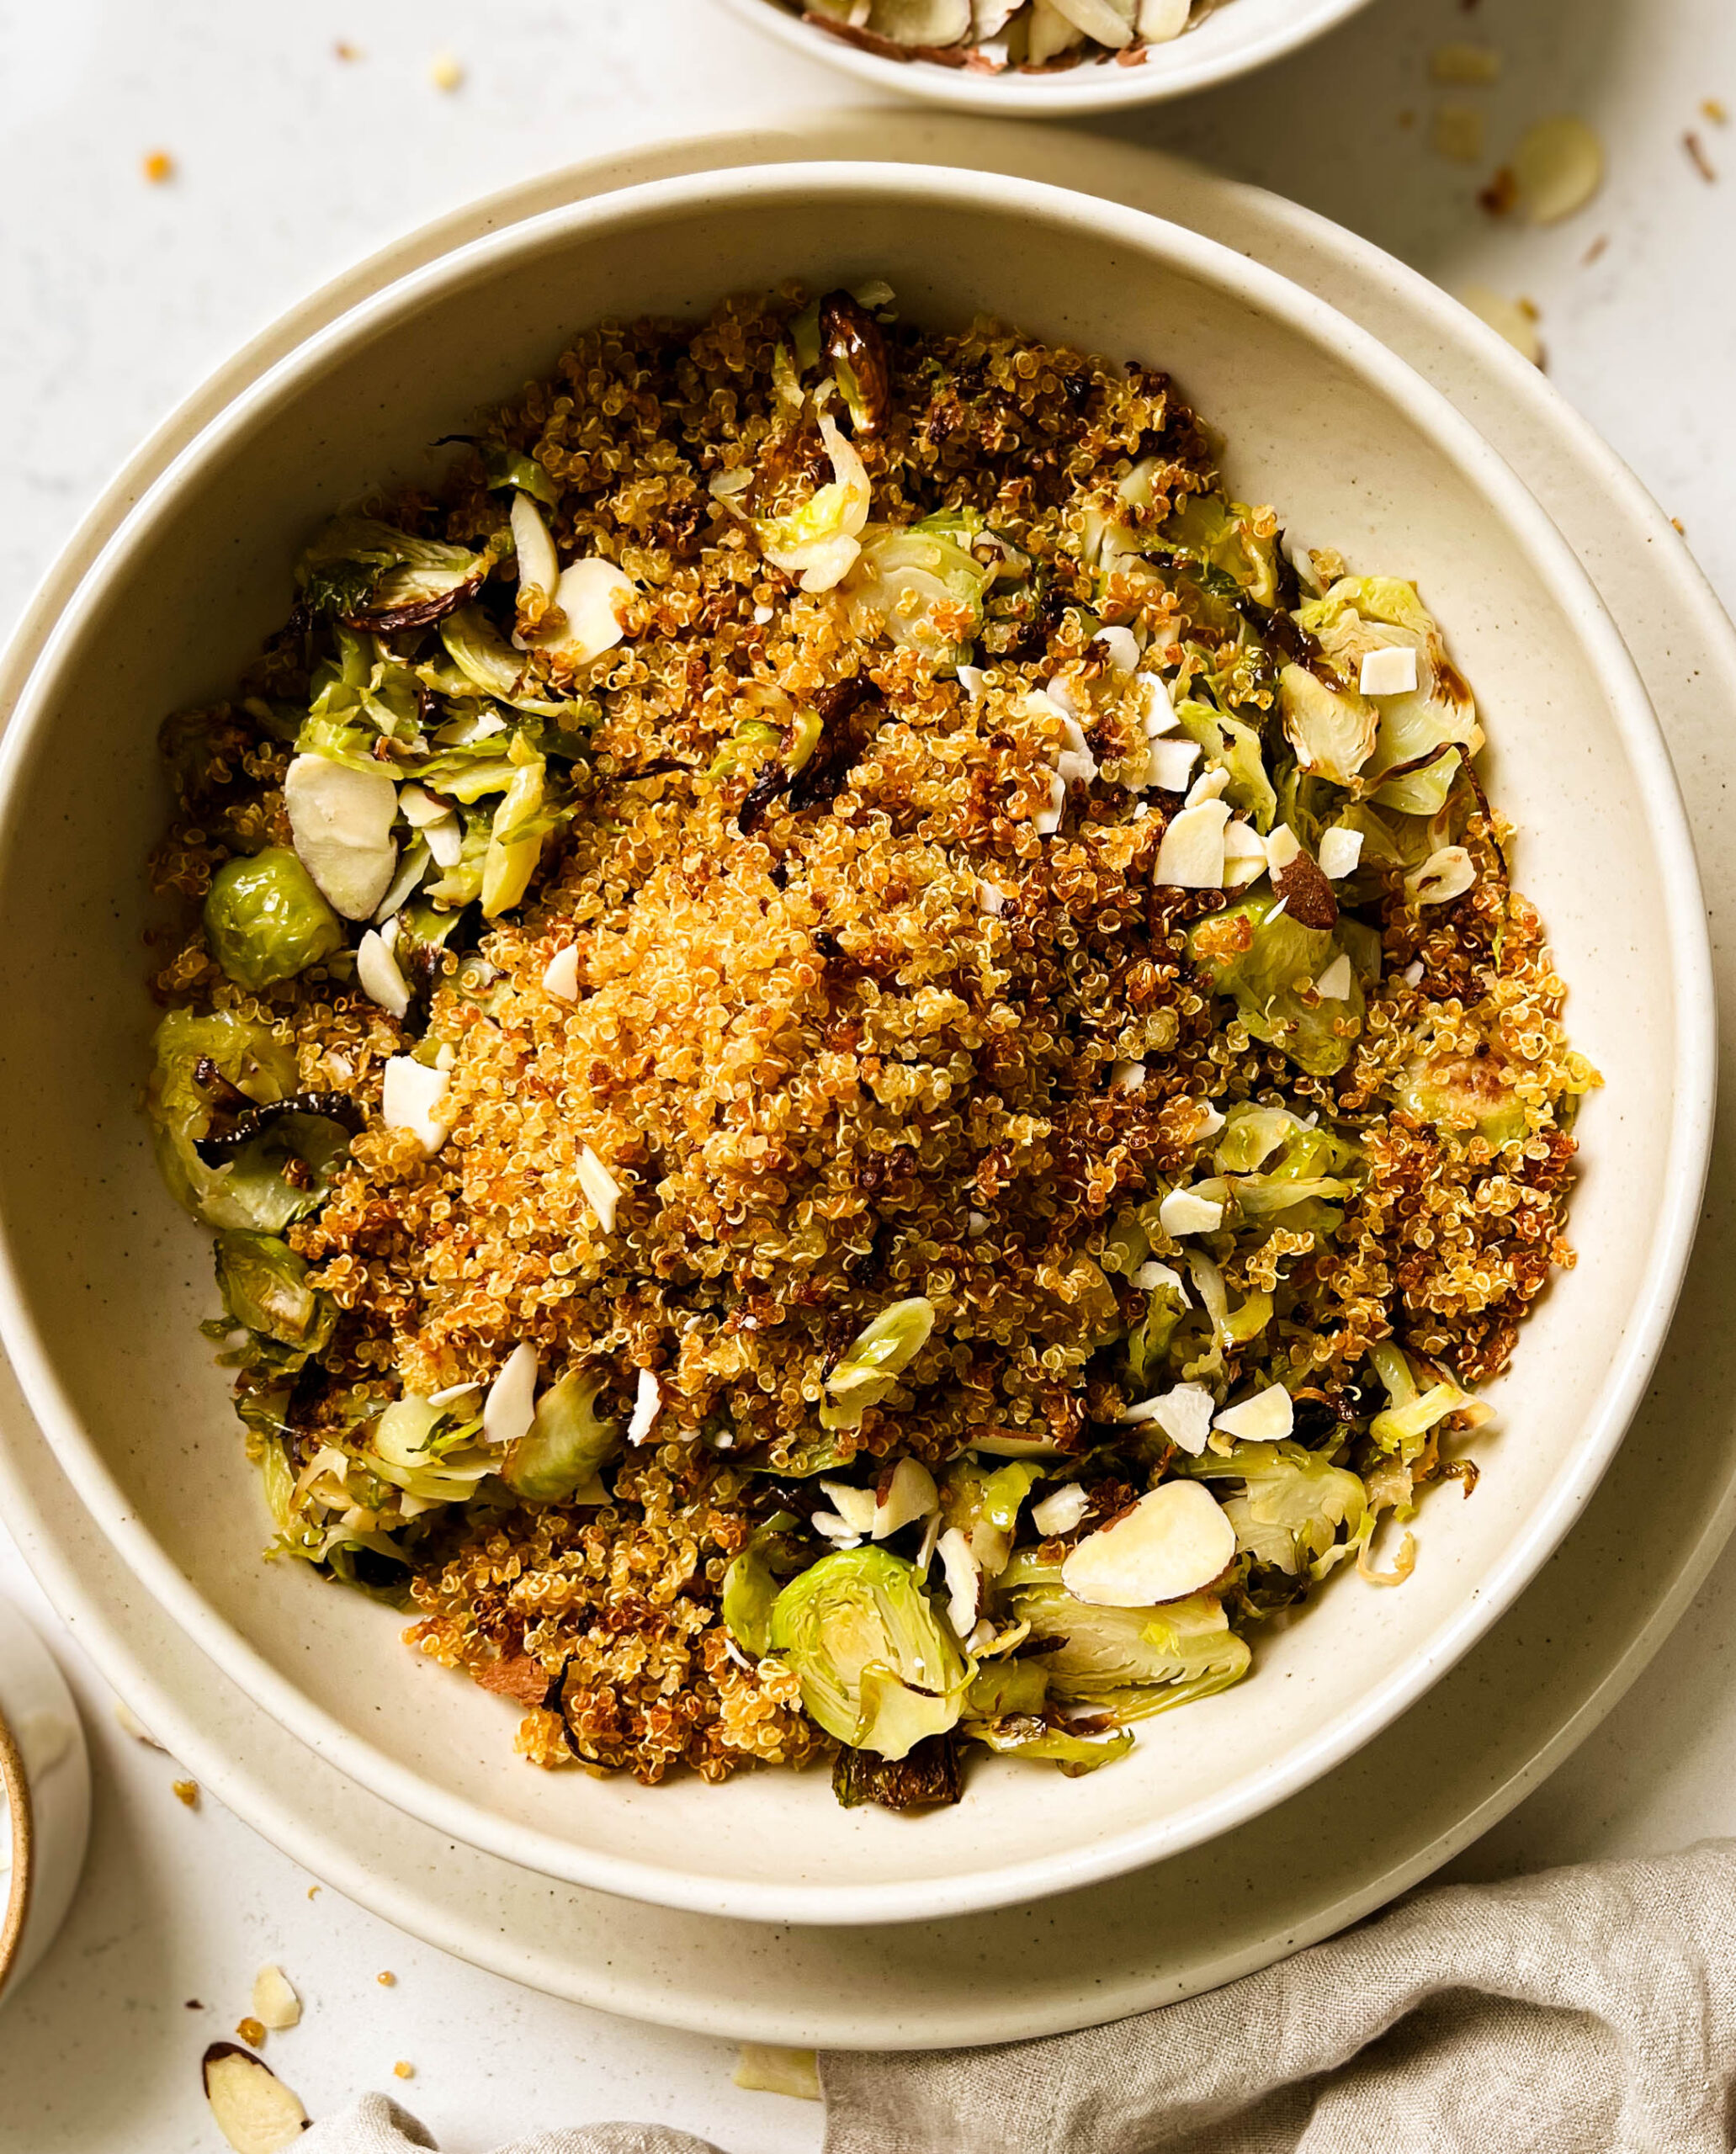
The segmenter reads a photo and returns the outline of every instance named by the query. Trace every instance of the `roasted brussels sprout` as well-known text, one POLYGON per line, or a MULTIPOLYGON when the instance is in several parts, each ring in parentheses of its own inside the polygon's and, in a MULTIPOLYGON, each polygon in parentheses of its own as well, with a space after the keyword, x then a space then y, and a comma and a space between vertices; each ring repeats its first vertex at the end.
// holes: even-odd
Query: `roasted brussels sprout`
POLYGON ((1346 1064, 1362 1027, 1366 998, 1353 970, 1345 995, 1323 998, 1313 987, 1339 953, 1331 933, 1303 926, 1269 893, 1261 892, 1196 924, 1187 933, 1190 952, 1218 992, 1234 996, 1239 1015, 1252 1037, 1276 1046, 1311 1075, 1332 1074, 1346 1064))
POLYGON ((1232 1633, 1218 1599, 1207 1592, 1146 1609, 1090 1605, 1078 1600, 1062 1585, 1060 1566, 1045 1564, 1034 1552, 1016 1554, 1000 1582, 1001 1602, 1011 1619, 1030 1624, 1032 1649, 1053 1640, 1048 1650, 1029 1650, 1029 1659, 1047 1674, 1050 1697, 1064 1703, 1094 1704, 1129 1718, 1149 1715, 1228 1688, 1245 1674, 1252 1656, 1245 1641, 1232 1633))
POLYGON ((278 1237, 231 1229, 218 1235, 215 1244, 215 1274, 227 1316, 232 1323, 291 1353, 289 1359, 279 1354, 270 1356, 273 1366, 287 1371, 321 1350, 329 1341, 336 1318, 336 1307, 330 1298, 309 1285, 307 1263, 278 1237))
POLYGON ((821 1406, 820 1417, 824 1428, 834 1430, 857 1426, 865 1409, 881 1402, 895 1387, 899 1377, 915 1360, 932 1334, 935 1320, 934 1306, 925 1297, 917 1295, 889 1306, 862 1331, 826 1380, 830 1400, 821 1406))
POLYGON ((917 1568, 881 1547, 864 1547, 827 1555, 783 1587, 772 1610, 768 1643, 797 1674, 809 1716, 840 1741, 891 1759, 903 1759, 923 1738, 944 1732, 959 1719, 970 1666, 934 1612, 917 1568))
POLYGON ((205 904, 202 920, 208 945, 226 976, 253 992, 292 977, 345 947, 344 927, 296 855, 287 848, 271 847, 256 855, 234 857, 215 873, 205 904))

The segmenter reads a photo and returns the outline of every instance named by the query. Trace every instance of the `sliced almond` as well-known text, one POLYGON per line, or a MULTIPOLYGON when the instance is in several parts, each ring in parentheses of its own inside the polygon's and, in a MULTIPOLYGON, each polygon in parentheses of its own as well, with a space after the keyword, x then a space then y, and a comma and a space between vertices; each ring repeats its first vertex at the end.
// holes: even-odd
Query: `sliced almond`
POLYGON ((1358 864, 1363 844, 1363 835, 1360 830, 1334 825, 1322 833, 1318 858, 1319 867, 1329 880, 1339 880, 1354 873, 1358 864))
POLYGON ((534 1417, 534 1396, 539 1370, 537 1350, 528 1342, 522 1342, 513 1350, 491 1384, 484 1403, 482 1416, 484 1441, 499 1446, 518 1442, 528 1432, 534 1417))
POLYGON ((1476 871, 1469 854, 1463 846, 1454 846, 1438 849, 1420 868, 1404 877, 1406 891, 1418 906, 1447 903, 1469 890, 1476 881, 1476 871))
POLYGON ((1267 867, 1266 844, 1250 824, 1234 819, 1225 828, 1224 887, 1237 889, 1257 878, 1267 867))
POLYGON ((549 962, 543 975, 542 984, 545 991, 565 1001, 576 1002, 578 991, 578 950, 576 945, 569 945, 558 952, 549 962))
POLYGON ((1145 784, 1162 791, 1181 793, 1188 787, 1192 769, 1200 755, 1199 744, 1187 738, 1164 737, 1149 740, 1145 784))
POLYGON ((387 1128, 408 1128, 415 1133, 424 1153, 431 1158, 440 1150, 450 1133, 450 1124, 442 1118, 449 1088, 446 1072, 424 1065, 408 1056, 394 1056, 386 1062, 383 1080, 382 1118, 387 1128))
POLYGON ((852 1533, 863 1538, 874 1533, 878 1508, 873 1490, 822 1478, 819 1486, 831 1498, 838 1515, 845 1520, 852 1533))
POLYGON ((1045 1537, 1064 1535, 1077 1526, 1091 1504, 1087 1492, 1077 1483, 1070 1483, 1056 1489, 1033 1506, 1031 1515, 1034 1528, 1045 1537))
POLYGON ((1353 977, 1351 963, 1347 953, 1341 952, 1320 973, 1314 984, 1316 994, 1323 1000, 1345 1000, 1350 996, 1353 977))
POLYGON ((1222 889, 1225 859, 1224 831, 1231 815, 1228 805, 1220 799, 1210 798, 1181 809, 1169 823, 1160 843, 1155 873, 1156 882, 1179 887, 1222 889))
POLYGON ((280 1967, 270 1963, 257 1971, 252 1990, 252 2016, 265 2029, 278 2033, 299 2025, 302 2013, 300 1999, 280 1967))
POLYGON ((1203 1451, 1209 1436, 1215 1403, 1212 1394, 1204 1386, 1189 1383, 1175 1386, 1170 1391, 1125 1409, 1119 1418, 1125 1423, 1153 1422, 1180 1448, 1196 1456, 1203 1451))
POLYGON ((901 45, 940 47, 957 43, 971 34, 973 22, 971 0, 875 0, 868 16, 868 27, 878 34, 901 45))
POLYGON ((560 575, 555 591, 555 602, 565 618, 565 626, 544 648, 563 655, 575 666, 588 664, 619 644, 625 634, 622 607, 634 594, 637 586, 614 564, 595 555, 573 563, 560 575))
POLYGON ((371 929, 363 937, 357 952, 356 969, 358 981, 370 999, 401 1021, 407 1012, 411 991, 391 949, 378 931, 371 929))
POLYGON ((1519 143, 1512 164, 1521 198, 1532 222, 1542 224, 1558 222, 1583 208, 1599 190, 1604 173, 1604 152, 1600 137, 1583 119, 1567 114, 1544 119, 1528 130, 1519 143))
POLYGON ((1075 24, 1048 0, 1033 0, 1028 21, 1028 58, 1031 64, 1040 65, 1083 42, 1083 34, 1075 24))
POLYGON ((1160 1203, 1159 1221, 1165 1233, 1176 1238, 1199 1233, 1215 1232, 1222 1224, 1224 1206, 1219 1202, 1197 1196, 1191 1191, 1177 1189, 1170 1191, 1160 1203))
POLYGON ((1149 740, 1175 732, 1180 723, 1169 687, 1160 676, 1143 672, 1135 676, 1136 706, 1142 728, 1149 740))
POLYGON ((534 594, 544 605, 552 599, 560 581, 558 558, 546 523, 535 501, 523 491, 515 492, 511 510, 511 527, 517 555, 520 598, 534 594))
POLYGON ((1138 19, 1139 36, 1148 44, 1171 41, 1187 29, 1191 11, 1191 0, 1140 0, 1138 19))
POLYGON ((1131 1284, 1139 1291, 1152 1292, 1161 1288, 1176 1292, 1186 1302, 1185 1283, 1172 1266, 1153 1260, 1142 1264, 1131 1274, 1131 1284))
POLYGON ((1058 774, 1050 774, 1049 803, 1033 819, 1033 830, 1040 836, 1050 836, 1059 830, 1064 812, 1066 793, 1066 785, 1058 774))
POLYGON ((962 1530, 953 1526, 940 1536, 937 1547, 948 1594, 948 1620, 960 1641, 968 1637, 978 1618, 983 1567, 962 1530))
POLYGON ((1183 1480, 1166 1483, 1143 1497, 1118 1519, 1083 1539, 1067 1557, 1061 1570, 1064 1586, 1079 1600, 1098 1606, 1143 1607, 1183 1598, 1212 1584, 1234 1559, 1236 1544, 1234 1528, 1218 1502, 1199 1482, 1183 1480))
POLYGON ((1054 4, 1087 36, 1112 49, 1119 49, 1132 41, 1137 0, 1054 0, 1054 4))
POLYGON ((661 1382, 654 1371, 643 1367, 638 1370, 635 1401, 629 1419, 627 1434, 629 1443, 638 1446, 647 1440, 661 1408, 662 1398, 661 1382))
POLYGON ((1124 626, 1111 626, 1100 630, 1093 641, 1103 646, 1112 673, 1120 680, 1124 680, 1133 673, 1138 666, 1140 655, 1139 644, 1131 629, 1124 626))
POLYGON ((284 779, 283 797, 295 852, 324 896, 345 918, 369 918, 390 887, 398 857, 391 830, 397 814, 397 788, 385 772, 361 771, 319 755, 302 754, 292 759, 284 779))
POLYGON ((1375 646, 1366 651, 1361 660, 1358 688, 1364 697, 1414 694, 1418 687, 1418 665, 1416 647, 1408 644, 1375 646))
POLYGON ((884 1495, 873 1505, 869 1531, 875 1540, 883 1540, 906 1525, 929 1516, 937 1508, 939 1497, 932 1472, 921 1461, 907 1457, 898 1462, 884 1495))
POLYGON ((581 1148, 575 1166, 580 1183, 606 1234, 614 1233, 617 1208, 622 1192, 620 1185, 595 1151, 587 1144, 581 1148))
POLYGON ((277 2154, 292 2145, 308 2127, 310 2121, 300 2100, 261 2059, 231 2042, 218 2042, 206 2048, 202 2065, 204 2093, 215 2125, 235 2154, 277 2154))
POLYGON ((1215 1429, 1241 1440, 1268 1442, 1282 1441, 1290 1436, 1293 1425, 1293 1405, 1289 1393, 1282 1384, 1275 1384, 1216 1415, 1215 1429))

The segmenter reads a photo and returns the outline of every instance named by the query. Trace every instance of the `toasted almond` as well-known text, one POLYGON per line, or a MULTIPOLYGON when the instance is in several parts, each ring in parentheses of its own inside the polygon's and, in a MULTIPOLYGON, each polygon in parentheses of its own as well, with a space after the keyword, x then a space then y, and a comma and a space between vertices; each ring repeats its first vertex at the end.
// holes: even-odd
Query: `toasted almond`
POLYGON ((1268 1442, 1284 1440, 1290 1436, 1293 1425, 1293 1406, 1289 1393, 1282 1384, 1274 1384, 1216 1416, 1214 1425, 1218 1430, 1242 1440, 1268 1442))
POLYGON ((1138 1608, 1177 1600, 1201 1590, 1219 1576, 1235 1557, 1234 1528, 1219 1504, 1199 1482, 1182 1480, 1166 1483, 1144 1496, 1121 1516, 1080 1541, 1063 1563, 1062 1583, 1075 1599, 1091 1605, 1138 1608))
POLYGON ((555 549, 546 523, 535 501, 528 493, 519 491, 514 492, 511 511, 511 526, 518 562, 519 592, 523 597, 534 594, 544 603, 551 602, 560 582, 560 572, 555 549))
POLYGON ((937 1507, 938 1493, 933 1477, 927 1467, 916 1458, 905 1457, 897 1463, 884 1494, 873 1506, 869 1528, 874 1540, 882 1540, 906 1525, 928 1516, 937 1507))
POLYGON ((1083 42, 1083 34, 1077 25, 1049 0, 1032 0, 1028 24, 1028 59, 1032 65, 1040 65, 1083 42))
POLYGON ((1280 872, 1295 860, 1301 851, 1300 841, 1288 823, 1277 825, 1265 841, 1265 851, 1268 866, 1275 872, 1280 872))
POLYGON ((1141 1264, 1131 1275, 1130 1283, 1139 1291, 1151 1292, 1160 1288, 1175 1291, 1186 1301, 1185 1286, 1179 1274, 1171 1265, 1152 1260, 1141 1264))
POLYGON ((1525 133, 1515 153, 1513 167, 1522 202, 1532 221, 1542 225, 1560 221, 1584 207, 1597 193, 1604 174, 1604 151, 1599 136, 1583 119, 1565 114, 1539 121, 1525 133))
POLYGON ((1189 784, 1192 771, 1202 751, 1197 743, 1187 738, 1151 738, 1147 744, 1148 757, 1145 783, 1161 791, 1182 793, 1189 784))
POLYGON ((1135 672, 1141 655, 1138 642, 1131 629, 1124 626, 1110 626, 1100 630, 1093 641, 1103 646, 1112 673, 1119 679, 1124 680, 1135 672))
POLYGON ((1187 29, 1191 11, 1191 0, 1140 0, 1137 27, 1140 39, 1149 44, 1171 41, 1187 29))
POLYGON ((1125 0, 1125 4, 1118 6, 1112 0, 1053 0, 1053 4, 1088 36, 1098 43, 1117 50, 1130 43, 1133 35, 1134 0, 1125 0))
POLYGON ((281 2154, 308 2128, 309 2120, 300 2100, 261 2059, 230 2041, 208 2046, 201 2063, 204 2093, 214 2121, 234 2154, 281 2154))
POLYGON ((280 1966, 268 1963, 259 1970, 254 1979, 251 1998, 252 2016, 264 2029, 275 2032, 284 2031, 299 2024, 302 2010, 300 2000, 280 1966))

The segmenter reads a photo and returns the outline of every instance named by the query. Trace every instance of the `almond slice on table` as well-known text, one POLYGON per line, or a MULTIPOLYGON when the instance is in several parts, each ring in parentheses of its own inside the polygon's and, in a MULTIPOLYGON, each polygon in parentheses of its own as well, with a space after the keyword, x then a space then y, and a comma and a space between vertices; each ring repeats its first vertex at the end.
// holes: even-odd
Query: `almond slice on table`
POLYGON ((281 1968, 275 1964, 268 1964, 260 1968, 253 1982, 251 2002, 252 2016, 267 2031, 279 2032, 292 2029, 300 2022, 302 2009, 300 1997, 281 1968))
POLYGON ((235 2154, 277 2154, 295 2143, 311 2122, 300 2100, 262 2060, 233 2043, 218 2042, 207 2047, 201 2064, 204 2090, 214 2121, 235 2154))
POLYGON ((1521 139, 1512 162, 1521 199, 1532 221, 1541 224, 1558 222, 1584 207, 1599 190, 1604 173, 1604 154, 1601 139, 1585 121, 1569 114, 1537 122, 1521 139))
POLYGON ((1217 1501, 1198 1481, 1172 1481, 1149 1493, 1117 1519, 1080 1541, 1062 1564, 1062 1583, 1077 1600, 1099 1606, 1142 1607, 1185 1598, 1212 1584, 1234 1560, 1236 1546, 1235 1529, 1217 1501))

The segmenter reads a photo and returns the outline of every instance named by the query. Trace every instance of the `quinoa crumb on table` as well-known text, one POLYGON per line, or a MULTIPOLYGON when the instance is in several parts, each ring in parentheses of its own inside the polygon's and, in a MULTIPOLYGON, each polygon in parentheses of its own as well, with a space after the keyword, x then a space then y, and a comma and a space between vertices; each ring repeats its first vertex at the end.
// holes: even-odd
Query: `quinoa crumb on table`
POLYGON ((1123 1753, 1132 1719, 1239 1680, 1265 1621, 1346 1562, 1386 1584, 1370 1536, 1436 1479, 1476 1482, 1463 1440, 1565 1244, 1574 1108, 1597 1079, 1562 1030, 1563 989, 1475 772, 1475 704, 1412 586, 1287 544, 1276 513, 1225 499, 1207 431, 1161 374, 1043 346, 986 322, 945 336, 905 325, 883 286, 728 301, 703 324, 603 324, 454 445, 443 487, 369 501, 311 542, 292 615, 232 701, 170 719, 162 741, 177 814, 151 863, 168 914, 152 958, 161 1025, 148 1104, 170 1186, 216 1234, 220 1344, 285 1553, 410 1610, 417 1647, 521 1706, 523 1755, 638 1775, 830 1759, 841 1799, 911 1806, 957 1799, 967 1743, 1084 1772, 1123 1753))

